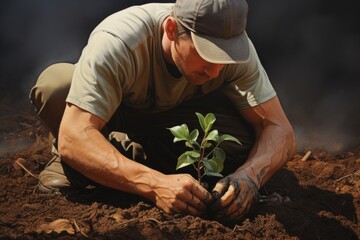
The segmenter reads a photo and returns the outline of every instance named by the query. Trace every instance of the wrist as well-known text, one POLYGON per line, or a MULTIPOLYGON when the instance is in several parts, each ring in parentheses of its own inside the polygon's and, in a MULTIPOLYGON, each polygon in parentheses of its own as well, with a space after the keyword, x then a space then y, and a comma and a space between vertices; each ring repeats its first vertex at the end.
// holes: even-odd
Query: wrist
POLYGON ((154 202, 155 202, 156 198, 156 189, 164 174, 161 173, 155 170, 149 168, 145 171, 135 177, 132 178, 130 182, 133 187, 130 187, 135 194, 142 196, 154 202))
POLYGON ((148 194, 148 199, 155 203, 158 202, 161 197, 163 191, 169 188, 169 182, 170 184, 171 180, 169 180, 169 175, 154 170, 154 173, 151 173, 151 180, 149 185, 150 187, 150 191, 148 194))
POLYGON ((242 169, 239 169, 239 170, 244 172, 246 176, 252 180, 254 184, 257 188, 258 189, 260 189, 261 185, 261 182, 260 175, 255 169, 250 166, 242 169))

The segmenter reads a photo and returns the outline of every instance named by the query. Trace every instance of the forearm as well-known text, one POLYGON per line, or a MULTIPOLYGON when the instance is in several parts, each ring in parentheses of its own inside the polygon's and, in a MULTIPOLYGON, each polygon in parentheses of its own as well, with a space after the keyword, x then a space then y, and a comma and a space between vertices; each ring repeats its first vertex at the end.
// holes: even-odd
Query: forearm
POLYGON ((161 173, 147 167, 127 158, 115 149, 101 134, 97 129, 90 127, 80 131, 78 135, 72 135, 68 133, 67 129, 62 129, 59 140, 59 151, 63 161, 90 179, 102 185, 143 196, 153 200, 153 190, 156 183, 157 179, 161 178, 161 173))
POLYGON ((264 185, 276 171, 285 165, 287 161, 293 157, 296 148, 294 134, 291 126, 281 107, 278 98, 275 97, 254 107, 250 108, 241 109, 240 112, 245 119, 252 125, 256 133, 256 139, 255 144, 250 153, 246 162, 232 174, 227 176, 218 182, 213 190, 213 197, 217 199, 212 208, 218 217, 226 217, 230 219, 241 219, 250 210, 252 205, 257 200, 259 188, 264 185))
POLYGON ((296 147, 294 135, 292 129, 285 129, 277 125, 273 124, 269 124, 262 129, 251 152, 250 153, 247 162, 236 171, 245 170, 249 177, 257 181, 256 183, 259 187, 264 185, 270 178, 274 173, 282 167, 294 156, 296 147))

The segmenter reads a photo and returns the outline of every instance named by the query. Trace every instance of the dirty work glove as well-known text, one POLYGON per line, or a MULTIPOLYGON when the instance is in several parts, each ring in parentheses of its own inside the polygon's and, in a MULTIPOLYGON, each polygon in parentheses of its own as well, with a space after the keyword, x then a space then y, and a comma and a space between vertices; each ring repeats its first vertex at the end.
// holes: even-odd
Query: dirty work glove
POLYGON ((227 220, 232 221, 239 220, 245 217, 250 210, 253 205, 258 201, 258 196, 259 184, 249 177, 244 170, 229 175, 219 181, 215 186, 211 193, 214 199, 214 201, 210 208, 217 219, 218 218, 224 218, 227 220))

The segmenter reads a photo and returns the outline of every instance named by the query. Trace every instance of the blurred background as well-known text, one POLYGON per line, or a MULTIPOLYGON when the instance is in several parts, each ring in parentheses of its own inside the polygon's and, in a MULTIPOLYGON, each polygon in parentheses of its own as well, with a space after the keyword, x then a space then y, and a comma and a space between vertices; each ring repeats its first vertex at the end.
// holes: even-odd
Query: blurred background
MULTIPOLYGON (((248 0, 249 14, 247 32, 254 43, 263 64, 276 90, 284 108, 295 129, 299 149, 320 148, 329 151, 341 151, 359 145, 360 127, 360 26, 360 16, 357 6, 357 1, 345 0, 341 1, 313 0, 260 0, 254 1, 248 0)), ((108 15, 132 5, 144 4, 151 1, 127 0, 28 0, 1 0, 0 8, 0 101, 26 101, 30 89, 43 69, 54 62, 76 62, 87 41, 88 35, 97 24, 108 15)), ((174 2, 172 1, 156 1, 160 2, 174 2)))

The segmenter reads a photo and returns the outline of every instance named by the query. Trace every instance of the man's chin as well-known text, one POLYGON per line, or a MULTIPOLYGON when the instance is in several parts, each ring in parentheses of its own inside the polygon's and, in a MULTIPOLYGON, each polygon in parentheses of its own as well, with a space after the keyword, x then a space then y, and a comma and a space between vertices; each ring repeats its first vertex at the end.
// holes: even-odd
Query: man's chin
POLYGON ((194 85, 202 85, 204 84, 209 80, 205 79, 207 80, 201 79, 202 80, 196 79, 191 79, 189 82, 194 85))

